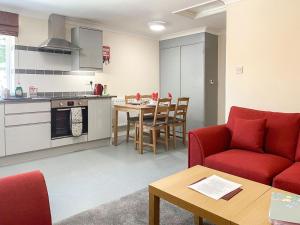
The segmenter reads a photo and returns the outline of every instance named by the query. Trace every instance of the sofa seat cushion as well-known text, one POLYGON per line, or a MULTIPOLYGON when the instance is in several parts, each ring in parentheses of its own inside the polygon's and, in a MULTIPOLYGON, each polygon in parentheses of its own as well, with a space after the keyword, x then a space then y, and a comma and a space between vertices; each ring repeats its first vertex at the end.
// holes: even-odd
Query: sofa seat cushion
POLYGON ((204 165, 210 168, 214 169, 228 173, 268 185, 272 184, 272 179, 274 177, 285 169, 292 165, 293 162, 285 158, 278 156, 270 154, 262 153, 258 153, 244 150, 236 149, 232 149, 207 157, 204 162, 204 165))
POLYGON ((273 181, 273 186, 277 188, 281 189, 298 194, 300 194, 300 162, 297 162, 276 176, 273 181))

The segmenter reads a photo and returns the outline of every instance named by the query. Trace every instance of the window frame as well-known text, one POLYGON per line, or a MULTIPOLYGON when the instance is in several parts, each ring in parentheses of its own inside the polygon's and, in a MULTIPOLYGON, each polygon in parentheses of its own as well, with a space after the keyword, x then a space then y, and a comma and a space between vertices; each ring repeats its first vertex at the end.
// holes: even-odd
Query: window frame
MULTIPOLYGON (((1 77, 0 80, 0 88, 3 89, 9 89, 11 94, 14 93, 15 85, 15 38, 14 36, 2 35, 0 33, 0 39, 4 38, 5 52, 5 65, 4 69, 5 69, 4 73, 6 74, 6 78, 1 77)), ((0 40, 0 44, 1 42, 3 40, 0 40)))

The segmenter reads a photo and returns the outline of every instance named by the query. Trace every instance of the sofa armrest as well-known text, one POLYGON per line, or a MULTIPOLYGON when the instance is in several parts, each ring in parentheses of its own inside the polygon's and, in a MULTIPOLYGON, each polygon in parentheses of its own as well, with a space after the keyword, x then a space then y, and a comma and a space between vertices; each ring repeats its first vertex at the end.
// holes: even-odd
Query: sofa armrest
POLYGON ((214 126, 193 130, 189 132, 189 144, 188 161, 189 159, 188 166, 191 167, 197 165, 204 165, 204 159, 209 156, 226 150, 229 146, 230 140, 230 133, 228 128, 224 125, 220 125, 218 126, 214 126))
POLYGON ((52 223, 47 189, 43 174, 37 171, 21 174, 20 174, 3 178, 0 179, 0 224, 3 225, 51 225, 52 223))

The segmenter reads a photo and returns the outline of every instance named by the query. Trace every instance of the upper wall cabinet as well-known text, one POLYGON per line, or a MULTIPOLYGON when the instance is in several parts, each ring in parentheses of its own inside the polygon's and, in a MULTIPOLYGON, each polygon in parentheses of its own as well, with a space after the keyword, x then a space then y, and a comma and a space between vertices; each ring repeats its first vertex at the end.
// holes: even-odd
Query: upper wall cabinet
POLYGON ((71 37, 72 43, 80 47, 80 50, 76 50, 72 52, 72 56, 73 60, 72 65, 72 70, 80 70, 89 71, 102 70, 103 66, 102 57, 102 48, 103 36, 102 31, 93 29, 80 27, 75 27, 77 28, 72 28, 71 33, 71 37))

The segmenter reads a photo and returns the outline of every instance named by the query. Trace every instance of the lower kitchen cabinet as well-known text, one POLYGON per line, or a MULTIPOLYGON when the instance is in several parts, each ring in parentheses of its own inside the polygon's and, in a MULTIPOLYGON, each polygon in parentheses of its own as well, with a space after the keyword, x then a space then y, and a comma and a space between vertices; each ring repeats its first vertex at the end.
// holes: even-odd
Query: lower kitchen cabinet
POLYGON ((0 104, 0 157, 5 156, 5 142, 4 125, 4 104, 0 104))
POLYGON ((111 112, 112 108, 111 104, 111 100, 112 99, 109 98, 105 99, 90 99, 88 102, 88 141, 90 141, 107 138, 111 137, 112 130, 112 117, 111 112))
POLYGON ((11 155, 21 153, 50 148, 51 127, 50 123, 42 123, 40 124, 34 124, 15 126, 5 128, 6 140, 6 155, 11 155))

